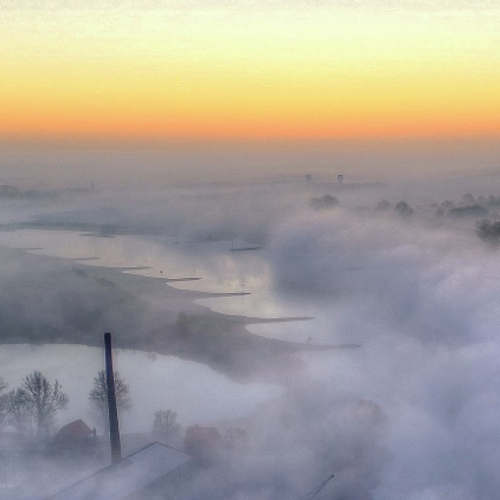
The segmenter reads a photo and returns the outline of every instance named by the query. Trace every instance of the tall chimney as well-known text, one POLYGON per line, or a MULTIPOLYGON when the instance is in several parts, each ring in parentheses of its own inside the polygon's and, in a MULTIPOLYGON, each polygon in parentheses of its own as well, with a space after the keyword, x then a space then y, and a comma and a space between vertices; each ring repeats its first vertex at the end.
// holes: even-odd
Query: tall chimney
POLYGON ((107 394, 109 422, 111 453, 111 459, 113 464, 120 462, 122 458, 120 437, 115 388, 114 372, 113 367, 111 337, 111 333, 108 332, 104 333, 105 353, 106 375, 107 394))

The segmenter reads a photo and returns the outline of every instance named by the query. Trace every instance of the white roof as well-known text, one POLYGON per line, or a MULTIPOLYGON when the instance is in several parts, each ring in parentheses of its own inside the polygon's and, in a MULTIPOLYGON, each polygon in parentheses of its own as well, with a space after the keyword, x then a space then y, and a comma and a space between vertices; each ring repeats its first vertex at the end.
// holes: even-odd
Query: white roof
POLYGON ((156 442, 129 456, 117 465, 107 467, 52 496, 49 500, 120 500, 141 489, 166 474, 171 472, 192 459, 190 455, 156 442))

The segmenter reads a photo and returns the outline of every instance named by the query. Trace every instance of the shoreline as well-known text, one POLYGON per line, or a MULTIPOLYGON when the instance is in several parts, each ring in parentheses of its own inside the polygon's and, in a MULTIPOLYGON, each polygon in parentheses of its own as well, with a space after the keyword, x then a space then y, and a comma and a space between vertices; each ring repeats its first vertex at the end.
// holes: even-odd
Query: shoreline
POLYGON ((8 294, 10 303, 1 307, 0 344, 76 344, 102 348, 102 334, 106 331, 113 331, 115 348, 136 350, 171 356, 200 363, 236 381, 246 383, 255 382, 278 383, 286 386, 301 371, 302 363, 295 354, 302 352, 326 351, 356 347, 352 345, 321 345, 301 344, 263 337, 249 332, 245 327, 250 324, 295 321, 306 321, 311 318, 266 318, 234 316, 211 311, 208 307, 195 303, 195 299, 239 295, 180 290, 169 285, 169 278, 148 277, 124 272, 131 269, 81 264, 71 259, 33 254, 24 249, 0 247, 1 268, 0 273, 8 277, 1 282, 0 291, 8 294), (34 325, 29 314, 21 314, 32 308, 34 303, 43 307, 43 319, 34 325), (57 285, 51 289, 50 284, 57 280, 57 285), (3 287, 12 289, 11 294, 3 287), (7 263, 7 274, 3 269, 7 263))

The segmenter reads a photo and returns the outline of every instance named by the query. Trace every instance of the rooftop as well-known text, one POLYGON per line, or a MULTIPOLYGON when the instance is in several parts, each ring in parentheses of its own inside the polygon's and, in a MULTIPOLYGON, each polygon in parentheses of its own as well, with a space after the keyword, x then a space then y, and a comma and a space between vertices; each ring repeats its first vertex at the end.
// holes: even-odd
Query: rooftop
POLYGON ((46 500, 85 500, 91 498, 95 500, 120 500, 126 498, 193 459, 191 456, 158 442, 155 442, 128 456, 118 464, 109 466, 101 470, 48 498, 46 500))

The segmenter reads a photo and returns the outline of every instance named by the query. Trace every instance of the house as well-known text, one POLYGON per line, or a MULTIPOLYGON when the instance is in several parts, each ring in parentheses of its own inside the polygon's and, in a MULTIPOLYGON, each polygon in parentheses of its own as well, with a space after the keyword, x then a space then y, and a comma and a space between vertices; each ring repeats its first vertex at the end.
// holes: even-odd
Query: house
POLYGON ((49 444, 49 451, 60 456, 70 457, 81 459, 91 456, 95 456, 99 448, 95 430, 91 429, 83 420, 80 419, 75 421, 71 422, 64 426, 58 431, 49 444))
POLYGON ((53 444, 56 446, 70 446, 88 441, 90 439, 95 438, 96 434, 95 430, 91 429, 83 420, 80 419, 69 423, 62 427, 56 434, 53 439, 53 444))
POLYGON ((104 468, 51 496, 44 498, 46 500, 151 500, 158 497, 164 500, 171 499, 184 498, 183 494, 198 467, 195 460, 189 455, 158 442, 154 442, 117 463, 104 468))

